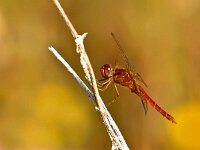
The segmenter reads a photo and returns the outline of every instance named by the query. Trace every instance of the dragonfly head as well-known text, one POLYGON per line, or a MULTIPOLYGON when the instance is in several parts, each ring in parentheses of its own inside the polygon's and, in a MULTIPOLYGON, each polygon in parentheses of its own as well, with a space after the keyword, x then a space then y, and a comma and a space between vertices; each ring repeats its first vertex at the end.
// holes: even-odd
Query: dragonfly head
POLYGON ((107 64, 103 65, 100 69, 100 70, 102 77, 106 79, 112 77, 113 72, 112 69, 111 65, 107 64))

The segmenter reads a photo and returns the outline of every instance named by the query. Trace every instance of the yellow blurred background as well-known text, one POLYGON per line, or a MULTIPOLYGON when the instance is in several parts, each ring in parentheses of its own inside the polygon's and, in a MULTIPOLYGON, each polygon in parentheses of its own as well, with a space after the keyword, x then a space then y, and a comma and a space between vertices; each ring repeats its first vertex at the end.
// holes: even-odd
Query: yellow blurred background
MULTIPOLYGON (((100 66, 106 63, 115 64, 115 60, 120 61, 117 47, 110 35, 111 31, 115 33, 118 39, 125 50, 136 71, 140 73, 148 86, 146 90, 155 101, 176 119, 179 124, 173 124, 162 116, 150 106, 147 114, 145 117, 140 99, 128 90, 119 87, 120 97, 117 102, 113 104, 108 108, 119 127, 130 148, 137 150, 200 150, 200 144, 200 64, 200 0, 171 0, 167 1, 153 0, 140 1, 136 0, 118 1, 63 0, 60 1, 68 16, 79 33, 89 32, 85 41, 85 45, 97 78, 101 78, 99 70, 100 66)), ((60 62, 46 48, 51 45, 55 47, 86 83, 79 59, 72 36, 51 0, 42 1, 18 0, 20 1, 0 0, 0 150, 56 150, 60 149, 81 150, 102 150, 111 148, 110 140, 99 115, 85 93, 60 62)), ((107 104, 116 96, 112 86, 106 91, 100 93, 107 104)))

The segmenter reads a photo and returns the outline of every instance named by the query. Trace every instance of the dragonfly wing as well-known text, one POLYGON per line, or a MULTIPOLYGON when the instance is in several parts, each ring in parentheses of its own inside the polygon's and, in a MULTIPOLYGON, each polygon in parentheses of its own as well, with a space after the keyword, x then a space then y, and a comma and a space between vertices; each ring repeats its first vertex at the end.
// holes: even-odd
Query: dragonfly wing
POLYGON ((116 43, 118 47, 123 58, 124 63, 125 61, 126 68, 130 71, 134 70, 133 69, 133 67, 129 61, 129 60, 126 54, 125 55, 125 50, 124 50, 115 36, 114 33, 111 32, 111 35, 116 43))
POLYGON ((144 80, 142 78, 139 73, 135 73, 134 76, 136 79, 136 80, 140 82, 147 87, 148 87, 144 80))
MULTIPOLYGON (((132 73, 134 69, 134 68, 131 63, 130 63, 128 58, 126 54, 124 49, 122 47, 117 39, 113 33, 111 31, 111 34, 118 47, 123 58, 123 60, 125 63, 127 69, 131 77, 132 77, 132 73)), ((139 73, 136 73, 133 75, 137 82, 138 81, 140 82, 147 87, 147 85, 142 78, 139 73)))
POLYGON ((141 100, 144 110, 146 116, 148 109, 148 105, 146 100, 142 98, 141 99, 141 100))

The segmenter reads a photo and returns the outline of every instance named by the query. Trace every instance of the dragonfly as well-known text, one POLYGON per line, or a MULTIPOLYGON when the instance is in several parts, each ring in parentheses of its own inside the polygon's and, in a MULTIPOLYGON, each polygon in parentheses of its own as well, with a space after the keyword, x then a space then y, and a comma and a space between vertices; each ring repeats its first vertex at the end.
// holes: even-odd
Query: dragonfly
POLYGON ((118 47, 123 58, 124 64, 125 62, 125 67, 123 67, 115 66, 114 68, 109 64, 104 64, 100 69, 101 76, 104 78, 102 79, 97 82, 98 84, 99 89, 103 91, 113 82, 116 90, 117 96, 119 96, 119 92, 118 92, 116 84, 123 86, 131 90, 132 93, 134 93, 140 97, 145 113, 146 114, 148 109, 147 104, 147 103, 151 105, 154 108, 161 114, 166 118, 173 123, 177 123, 174 118, 158 105, 145 91, 143 87, 143 86, 147 87, 147 85, 142 78, 139 73, 135 72, 124 50, 115 36, 111 31, 111 35, 113 38, 118 47))

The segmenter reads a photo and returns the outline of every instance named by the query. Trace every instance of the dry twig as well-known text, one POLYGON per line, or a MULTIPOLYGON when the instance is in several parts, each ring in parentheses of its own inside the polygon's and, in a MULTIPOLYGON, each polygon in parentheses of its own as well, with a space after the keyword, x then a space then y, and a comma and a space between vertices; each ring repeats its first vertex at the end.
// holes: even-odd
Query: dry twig
POLYGON ((114 150, 116 149, 127 150, 129 149, 123 137, 118 128, 107 109, 104 104, 99 94, 95 77, 92 66, 86 53, 83 41, 87 34, 87 33, 82 34, 84 35, 78 35, 78 34, 70 21, 65 13, 58 0, 53 0, 54 4, 55 4, 71 32, 73 37, 74 37, 77 48, 77 53, 81 54, 80 55, 80 61, 84 70, 86 77, 93 89, 94 93, 94 94, 90 91, 88 87, 84 84, 78 76, 73 70, 67 63, 57 52, 53 47, 49 47, 49 50, 53 52, 58 59, 63 63, 68 70, 79 83, 93 100, 96 104, 97 107, 96 107, 99 111, 102 117, 103 121, 104 124, 110 137, 112 144, 112 149, 114 150))

